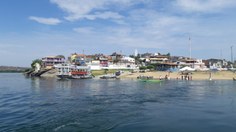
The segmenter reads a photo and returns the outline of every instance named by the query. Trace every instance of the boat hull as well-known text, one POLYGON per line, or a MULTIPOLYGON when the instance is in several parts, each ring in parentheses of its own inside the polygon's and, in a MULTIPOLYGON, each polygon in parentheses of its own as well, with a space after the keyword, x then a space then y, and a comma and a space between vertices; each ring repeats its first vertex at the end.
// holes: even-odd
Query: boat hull
POLYGON ((63 75, 57 75, 58 78, 63 79, 92 79, 92 76, 77 76, 63 75))

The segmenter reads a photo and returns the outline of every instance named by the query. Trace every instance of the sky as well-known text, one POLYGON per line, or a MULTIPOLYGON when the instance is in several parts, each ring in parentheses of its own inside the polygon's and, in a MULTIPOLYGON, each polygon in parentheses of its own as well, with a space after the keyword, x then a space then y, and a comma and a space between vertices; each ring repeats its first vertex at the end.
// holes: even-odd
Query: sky
POLYGON ((22 0, 0 0, 0 57, 0 65, 15 66, 30 66, 32 60, 46 56, 55 55, 63 55, 68 56, 72 53, 83 53, 88 54, 103 53, 109 55, 116 52, 128 55, 134 54, 136 48, 140 54, 148 52, 165 54, 169 53, 176 56, 189 56, 189 36, 191 39, 192 57, 201 59, 214 58, 224 58, 230 60, 230 47, 233 46, 233 53, 236 59, 236 0, 22 0))

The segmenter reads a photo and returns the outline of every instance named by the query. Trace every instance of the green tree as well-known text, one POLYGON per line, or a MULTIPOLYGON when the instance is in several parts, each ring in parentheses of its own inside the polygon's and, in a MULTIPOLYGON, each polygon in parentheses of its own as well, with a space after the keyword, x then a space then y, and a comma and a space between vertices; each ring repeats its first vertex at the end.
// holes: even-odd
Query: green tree
POLYGON ((65 56, 63 55, 58 55, 55 57, 64 58, 65 60, 65 56))
POLYGON ((35 69, 35 64, 38 63, 42 66, 42 60, 40 59, 36 59, 32 61, 31 66, 32 69, 35 69))

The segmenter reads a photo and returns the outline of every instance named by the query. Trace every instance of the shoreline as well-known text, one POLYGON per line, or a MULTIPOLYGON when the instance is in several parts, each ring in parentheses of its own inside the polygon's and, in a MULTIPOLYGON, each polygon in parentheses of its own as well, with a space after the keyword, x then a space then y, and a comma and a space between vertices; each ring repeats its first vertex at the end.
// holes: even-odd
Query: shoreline
MULTIPOLYGON (((163 80, 167 74, 169 80, 182 80, 180 72, 175 72, 157 71, 153 71, 142 73, 138 72, 134 73, 132 73, 129 71, 125 71, 118 77, 121 79, 129 79, 136 80, 138 76, 151 76, 155 79, 160 79, 160 76, 163 80)), ((233 80, 233 78, 236 78, 236 73, 235 73, 231 71, 218 71, 216 72, 211 72, 211 80, 233 80)), ((208 71, 198 71, 196 72, 192 72, 191 77, 192 75, 192 80, 209 80, 210 74, 210 72, 208 71)), ((41 75, 41 77, 45 77, 45 78, 49 77, 52 78, 56 78, 56 70, 53 69, 41 75)), ((100 76, 106 75, 103 71, 99 71, 100 74, 98 74, 94 77, 96 78, 100 76)), ((110 74, 112 74, 112 72, 107 73, 110 74)), ((115 72, 114 70, 113 72, 115 72)))
MULTIPOLYGON (((137 77, 141 75, 142 76, 153 76, 154 79, 160 79, 160 76, 163 80, 167 74, 170 80, 182 80, 179 72, 169 72, 155 71, 151 71, 153 72, 139 73, 125 73, 120 76, 121 79, 137 79, 137 77)), ((236 78, 236 73, 234 73, 230 71, 218 71, 216 72, 211 72, 211 80, 233 80, 233 78, 236 78)), ((209 80, 210 74, 210 72, 209 71, 203 72, 197 71, 199 72, 191 72, 194 73, 190 76, 192 76, 192 80, 209 80)))

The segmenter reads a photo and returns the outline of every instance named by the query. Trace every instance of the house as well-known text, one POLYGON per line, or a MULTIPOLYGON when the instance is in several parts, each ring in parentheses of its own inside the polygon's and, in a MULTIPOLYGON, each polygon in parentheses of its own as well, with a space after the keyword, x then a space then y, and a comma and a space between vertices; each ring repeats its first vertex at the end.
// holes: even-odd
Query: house
POLYGON ((115 52, 113 53, 111 54, 113 55, 111 55, 113 63, 117 63, 121 61, 121 58, 124 56, 121 54, 119 54, 115 52))
POLYGON ((151 64, 163 63, 166 62, 164 63, 169 62, 169 56, 161 55, 154 55, 156 56, 151 56, 149 59, 151 64))
POLYGON ((108 67, 108 56, 102 55, 100 57, 99 55, 100 66, 103 67, 108 67))
POLYGON ((210 59, 202 61, 205 63, 206 67, 207 67, 211 69, 225 69, 229 67, 230 67, 228 62, 224 59, 223 60, 221 59, 210 59))
POLYGON ((178 69, 178 64, 169 62, 162 62, 164 63, 159 63, 155 64, 156 66, 156 70, 161 71, 177 71, 178 69))
POLYGON ((142 53, 140 57, 143 58, 149 58, 155 54, 152 53, 144 53, 143 55, 142 53))
POLYGON ((195 63, 193 64, 193 68, 197 70, 201 70, 199 71, 204 70, 207 68, 205 64, 202 59, 196 59, 195 63))
POLYGON ((80 54, 75 53, 71 54, 71 56, 69 58, 69 60, 71 64, 80 65, 86 65, 86 55, 84 54, 80 54))
POLYGON ((122 57, 121 60, 122 63, 126 63, 135 64, 135 59, 130 57, 122 57))
POLYGON ((53 68, 54 65, 59 64, 65 63, 65 57, 60 55, 58 56, 47 56, 42 58, 42 64, 43 68, 49 69, 53 68))

